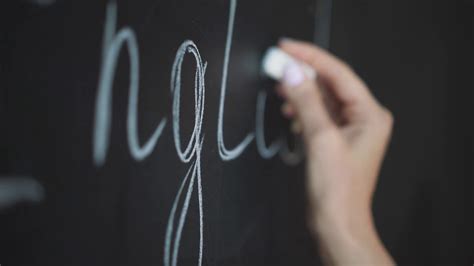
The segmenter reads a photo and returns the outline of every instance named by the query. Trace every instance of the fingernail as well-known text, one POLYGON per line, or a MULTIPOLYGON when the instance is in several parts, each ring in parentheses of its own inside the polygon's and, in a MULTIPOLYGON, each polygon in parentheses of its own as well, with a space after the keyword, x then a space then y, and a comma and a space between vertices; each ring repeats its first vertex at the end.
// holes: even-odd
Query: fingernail
POLYGON ((286 86, 291 87, 296 87, 300 85, 304 82, 305 78, 305 76, 301 66, 294 62, 290 62, 285 66, 283 78, 283 82, 286 86))

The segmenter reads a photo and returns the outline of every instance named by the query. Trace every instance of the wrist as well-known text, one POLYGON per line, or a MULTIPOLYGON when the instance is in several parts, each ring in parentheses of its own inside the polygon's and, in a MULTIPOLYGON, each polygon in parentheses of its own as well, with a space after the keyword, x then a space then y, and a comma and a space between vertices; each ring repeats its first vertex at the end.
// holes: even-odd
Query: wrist
POLYGON ((323 206, 317 209, 313 214, 310 220, 310 225, 313 236, 320 244, 329 247, 333 247, 334 249, 344 247, 348 250, 356 250, 367 244, 371 245, 378 238, 374 223, 371 209, 369 205, 359 204, 360 205, 354 204, 350 206, 323 206))
POLYGON ((324 199, 320 199, 316 201, 319 204, 312 205, 310 209, 310 226, 313 233, 320 234, 327 231, 327 230, 340 232, 353 233, 363 228, 373 227, 373 222, 371 206, 371 199, 360 199, 356 200, 343 197, 333 197, 331 198, 327 197, 324 199))
POLYGON ((314 237, 319 243, 320 250, 324 260, 329 264, 334 265, 346 265, 350 264, 371 265, 392 265, 394 264, 378 237, 374 224, 371 211, 369 207, 359 208, 354 207, 348 210, 333 208, 322 208, 315 212, 310 221, 310 226, 314 237))

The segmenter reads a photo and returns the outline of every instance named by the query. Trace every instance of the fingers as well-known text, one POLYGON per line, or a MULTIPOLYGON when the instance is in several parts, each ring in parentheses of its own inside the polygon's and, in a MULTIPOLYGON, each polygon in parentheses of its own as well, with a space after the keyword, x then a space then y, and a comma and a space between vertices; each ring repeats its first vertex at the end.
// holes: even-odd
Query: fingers
POLYGON ((287 107, 283 106, 283 112, 289 115, 296 115, 298 122, 294 124, 294 131, 298 131, 297 126, 301 128, 304 138, 309 140, 321 132, 328 129, 332 129, 335 127, 324 105, 321 93, 315 81, 307 78, 299 65, 291 62, 285 69, 282 88, 286 96, 288 103, 287 107))
POLYGON ((298 59, 305 62, 315 68, 318 74, 318 80, 321 80, 342 105, 342 109, 349 109, 350 114, 349 119, 354 119, 366 116, 370 116, 374 109, 380 107, 378 103, 372 95, 367 87, 364 83, 344 62, 312 44, 308 43, 290 40, 282 40, 280 44, 281 49, 298 59))

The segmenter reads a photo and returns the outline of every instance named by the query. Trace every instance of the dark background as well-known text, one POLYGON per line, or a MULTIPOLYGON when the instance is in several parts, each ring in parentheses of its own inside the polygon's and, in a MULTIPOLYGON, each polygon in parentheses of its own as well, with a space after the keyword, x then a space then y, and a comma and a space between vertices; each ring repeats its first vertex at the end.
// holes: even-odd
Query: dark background
POLYGON ((395 114, 395 124, 392 142, 383 168, 374 204, 375 218, 381 235, 389 249, 400 264, 430 265, 437 264, 445 265, 472 264, 474 251, 472 227, 473 134, 472 130, 473 84, 473 1, 335 1, 331 50, 349 62, 367 82, 377 97, 395 114))
MULTIPOLYGON (((126 141, 126 114, 128 91, 128 55, 122 51, 114 84, 112 138, 106 163, 101 167, 94 166, 92 159, 92 130, 95 99, 100 66, 103 26, 106 2, 59 1, 49 6, 40 6, 24 1, 3 1, 0 5, 0 83, 1 89, 0 116, 5 129, 0 131, 1 176, 27 175, 35 177, 46 189, 45 201, 37 205, 22 204, 0 211, 0 265, 162 265, 164 235, 169 212, 182 178, 190 165, 181 164, 176 156, 170 122, 150 157, 141 163, 132 160, 126 141)), ((330 50, 351 64, 366 81, 376 96, 395 114, 395 126, 392 142, 383 167, 374 202, 375 220, 383 241, 397 262, 402 265, 471 265, 473 261, 472 230, 473 146, 472 137, 474 4, 470 1, 360 1, 334 0, 330 32, 330 50)), ((162 117, 171 117, 172 96, 169 92, 169 77, 176 50, 185 39, 192 39, 209 65, 206 75, 206 108, 203 129, 205 136, 202 163, 204 203, 204 265, 312 265, 317 261, 316 250, 305 228, 304 213, 303 175, 301 167, 287 167, 279 157, 265 161, 258 155, 254 141, 236 161, 224 162, 219 158, 216 141, 218 103, 229 8, 229 1, 118 1, 118 28, 128 25, 136 32, 140 51, 140 97, 139 118, 140 140, 146 140, 162 117)), ((266 128, 268 142, 283 132, 286 124, 278 114, 279 101, 272 91, 272 83, 260 77, 258 68, 262 53, 282 36, 311 40, 315 37, 314 16, 317 10, 315 1, 240 1, 237 8, 227 94, 224 128, 226 145, 232 147, 254 128, 257 90, 265 89, 269 93, 266 128)), ((197 265, 198 239, 197 197, 194 193, 183 234, 179 265, 197 265)), ((182 104, 182 142, 187 141, 194 120, 192 84, 194 70, 192 57, 187 57, 184 64, 182 104)))

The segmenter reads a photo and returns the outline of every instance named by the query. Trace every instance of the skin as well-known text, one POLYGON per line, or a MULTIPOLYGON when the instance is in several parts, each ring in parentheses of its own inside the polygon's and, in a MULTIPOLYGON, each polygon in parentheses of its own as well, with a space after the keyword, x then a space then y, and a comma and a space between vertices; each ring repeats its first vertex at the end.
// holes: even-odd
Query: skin
POLYGON ((348 65, 327 52, 311 44, 293 40, 285 39, 280 42, 280 48, 297 59, 314 68, 318 76, 317 80, 306 78, 296 85, 284 79, 278 88, 278 92, 286 101, 282 108, 283 114, 294 121, 292 128, 295 132, 301 133, 305 144, 307 157, 307 186, 309 201, 309 227, 315 239, 319 242, 320 252, 326 265, 395 265, 394 261, 383 245, 375 228, 371 209, 372 199, 380 169, 392 131, 393 115, 375 99, 366 85, 348 65))

